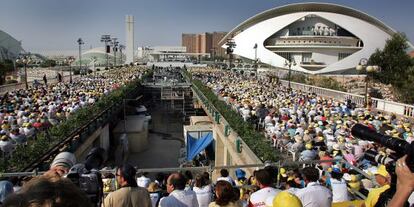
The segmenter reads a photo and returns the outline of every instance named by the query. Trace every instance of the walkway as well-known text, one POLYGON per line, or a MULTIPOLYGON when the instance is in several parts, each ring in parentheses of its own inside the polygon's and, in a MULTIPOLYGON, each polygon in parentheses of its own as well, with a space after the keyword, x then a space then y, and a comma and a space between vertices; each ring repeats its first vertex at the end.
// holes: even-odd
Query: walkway
POLYGON ((167 108, 160 103, 156 103, 149 108, 152 116, 152 122, 150 126, 150 130, 148 135, 149 143, 149 148, 143 152, 130 154, 129 157, 128 162, 139 168, 156 168, 177 167, 179 166, 178 161, 180 148, 183 144, 183 130, 182 119, 179 114, 170 112, 167 108))

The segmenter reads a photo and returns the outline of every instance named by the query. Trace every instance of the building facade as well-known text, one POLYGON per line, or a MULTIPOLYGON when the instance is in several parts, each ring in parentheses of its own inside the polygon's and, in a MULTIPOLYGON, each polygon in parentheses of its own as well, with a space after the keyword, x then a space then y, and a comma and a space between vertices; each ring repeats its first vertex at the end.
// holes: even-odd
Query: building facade
POLYGON ((335 4, 325 3, 297 3, 271 9, 256 15, 243 22, 227 34, 219 43, 225 49, 226 43, 231 38, 236 44, 234 54, 253 60, 257 56, 260 62, 267 64, 280 69, 288 69, 288 61, 295 62, 292 66, 292 70, 311 74, 354 73, 356 66, 362 58, 369 58, 377 48, 382 49, 387 41, 396 31, 375 18, 355 9, 335 4))
POLYGON ((222 38, 226 35, 226 32, 214 32, 210 33, 206 32, 207 33, 193 34, 189 34, 183 33, 182 36, 182 46, 186 47, 187 49, 187 53, 209 53, 211 57, 220 57, 218 56, 224 57, 225 53, 225 50, 219 46, 219 43, 222 38))

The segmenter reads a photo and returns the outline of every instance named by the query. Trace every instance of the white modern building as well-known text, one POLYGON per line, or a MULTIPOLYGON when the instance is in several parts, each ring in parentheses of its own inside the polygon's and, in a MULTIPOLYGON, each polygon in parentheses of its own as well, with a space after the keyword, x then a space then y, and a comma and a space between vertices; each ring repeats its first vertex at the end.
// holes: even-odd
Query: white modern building
MULTIPOLYGON (((341 5, 326 3, 297 3, 271 9, 258 14, 241 23, 229 32, 220 42, 223 48, 227 48, 226 43, 231 38, 236 44, 233 54, 253 60, 257 58, 260 62, 268 64, 281 69, 288 69, 286 61, 296 62, 292 66, 292 70, 313 74, 319 74, 346 73, 354 71, 355 67, 362 58, 368 58, 378 48, 382 49, 387 41, 396 31, 377 19, 363 12, 341 5)), ((410 42, 409 45, 414 48, 410 42)))
POLYGON ((186 52, 187 48, 184 46, 148 46, 146 47, 138 47, 137 54, 137 59, 145 61, 155 61, 168 62, 181 61, 183 62, 190 61, 191 57, 208 56, 209 58, 210 54, 208 53, 190 53, 186 52))
POLYGON ((21 42, 17 40, 13 37, 5 32, 0 30, 0 61, 5 60, 7 59, 12 60, 16 59, 19 54, 19 53, 24 52, 23 48, 21 46, 21 42))

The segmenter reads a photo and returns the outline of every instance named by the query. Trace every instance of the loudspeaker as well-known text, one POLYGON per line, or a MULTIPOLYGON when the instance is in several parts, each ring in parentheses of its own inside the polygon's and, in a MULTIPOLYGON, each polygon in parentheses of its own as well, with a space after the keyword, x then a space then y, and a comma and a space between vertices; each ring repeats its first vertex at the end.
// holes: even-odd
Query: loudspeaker
POLYGON ((110 46, 108 44, 106 47, 106 53, 110 53, 110 46))

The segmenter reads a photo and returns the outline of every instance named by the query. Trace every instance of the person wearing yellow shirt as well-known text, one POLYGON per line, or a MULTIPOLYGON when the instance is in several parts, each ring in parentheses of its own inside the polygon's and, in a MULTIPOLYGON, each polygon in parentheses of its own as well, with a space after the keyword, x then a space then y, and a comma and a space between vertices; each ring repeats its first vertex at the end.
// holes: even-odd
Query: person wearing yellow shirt
POLYGON ((375 174, 375 178, 380 187, 372 189, 370 191, 367 197, 363 206, 368 207, 374 207, 378 201, 379 198, 381 194, 382 193, 390 188, 391 178, 390 174, 387 171, 385 166, 384 165, 380 165, 378 168, 376 173, 375 174))

